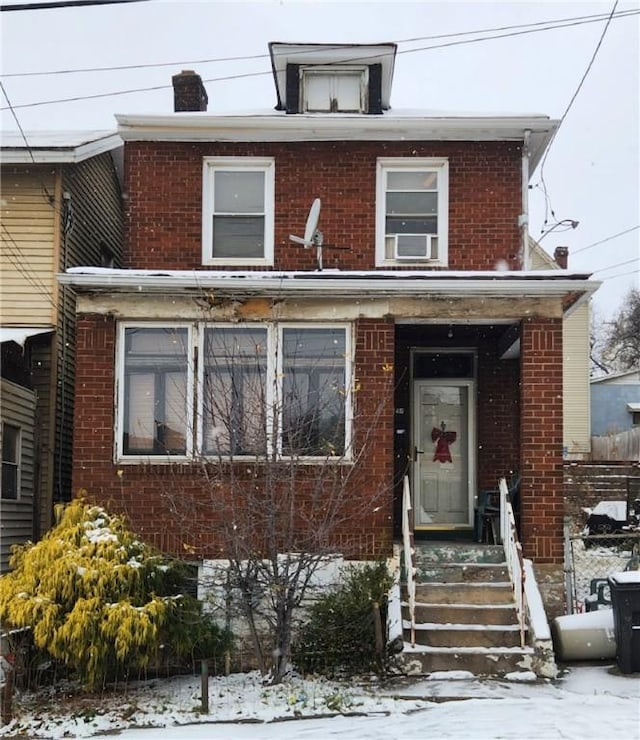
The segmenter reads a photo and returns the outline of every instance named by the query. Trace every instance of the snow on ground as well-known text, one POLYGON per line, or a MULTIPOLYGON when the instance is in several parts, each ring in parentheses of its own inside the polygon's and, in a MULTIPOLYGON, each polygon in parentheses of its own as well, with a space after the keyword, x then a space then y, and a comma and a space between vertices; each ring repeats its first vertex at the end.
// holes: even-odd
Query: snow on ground
POLYGON ((350 740, 421 740, 426 737, 466 740, 526 739, 537 740, 611 737, 617 740, 640 740, 640 674, 622 675, 615 664, 573 665, 554 681, 539 681, 530 673, 511 674, 506 680, 480 679, 462 672, 433 674, 425 678, 394 678, 384 683, 372 682, 347 683, 292 678, 286 685, 264 687, 257 672, 210 678, 208 715, 200 712, 200 678, 194 676, 150 681, 130 686, 122 693, 105 692, 97 695, 22 695, 15 698, 15 720, 0 730, 1 738, 69 738, 114 735, 123 740, 201 740, 220 737, 226 740, 323 740, 341 735, 350 740))

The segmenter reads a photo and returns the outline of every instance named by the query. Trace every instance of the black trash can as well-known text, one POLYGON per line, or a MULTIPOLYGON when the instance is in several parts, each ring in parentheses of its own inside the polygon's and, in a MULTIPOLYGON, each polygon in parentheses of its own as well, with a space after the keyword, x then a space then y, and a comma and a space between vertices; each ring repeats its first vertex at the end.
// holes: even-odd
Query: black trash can
POLYGON ((608 578, 614 615, 614 621, 616 636, 616 658, 618 666, 621 672, 626 674, 640 672, 640 571, 626 571, 614 574, 608 578))

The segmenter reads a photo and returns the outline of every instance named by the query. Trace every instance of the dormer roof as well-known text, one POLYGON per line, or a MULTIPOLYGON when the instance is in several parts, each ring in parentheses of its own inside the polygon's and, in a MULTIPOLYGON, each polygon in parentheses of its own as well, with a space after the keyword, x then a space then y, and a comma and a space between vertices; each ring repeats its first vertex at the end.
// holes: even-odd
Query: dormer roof
POLYGON ((288 110, 287 90, 287 69, 289 65, 320 66, 363 66, 380 65, 381 75, 381 108, 387 111, 390 107, 390 97, 397 44, 393 43, 367 44, 325 44, 270 42, 269 47, 277 97, 276 110, 288 110))

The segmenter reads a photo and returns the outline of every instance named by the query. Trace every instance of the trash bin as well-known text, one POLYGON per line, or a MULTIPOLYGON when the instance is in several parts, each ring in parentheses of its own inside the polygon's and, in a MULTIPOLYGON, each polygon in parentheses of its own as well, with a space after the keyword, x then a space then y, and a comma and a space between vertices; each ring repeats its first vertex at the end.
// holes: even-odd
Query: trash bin
POLYGON ((625 674, 640 672, 640 571, 634 570, 612 574, 609 578, 609 582, 613 609, 616 638, 616 658, 619 669, 625 674))

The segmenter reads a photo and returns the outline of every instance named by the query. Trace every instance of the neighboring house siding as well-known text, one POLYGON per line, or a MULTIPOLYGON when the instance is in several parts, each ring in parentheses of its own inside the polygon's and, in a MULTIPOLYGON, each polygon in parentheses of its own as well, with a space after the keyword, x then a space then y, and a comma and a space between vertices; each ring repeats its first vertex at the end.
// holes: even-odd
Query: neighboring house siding
MULTIPOLYGON (((2 378, 0 382, 0 390, 2 398, 2 422, 10 424, 20 429, 19 497, 15 500, 0 498, 0 521, 1 525, 0 548, 0 572, 5 572, 8 568, 8 563, 11 547, 25 542, 33 537, 33 517, 35 465, 34 450, 35 392, 2 378)), ((0 425, 0 439, 2 434, 2 429, 0 425)))
POLYGON ((2 256, 0 260, 0 317, 3 325, 50 325, 55 323, 57 287, 54 275, 55 259, 56 212, 55 203, 49 201, 48 195, 55 196, 55 173, 49 168, 33 167, 20 171, 10 168, 3 169, 1 182, 2 202, 2 256))
POLYGON ((632 429, 632 414, 628 411, 628 403, 640 404, 640 383, 635 385, 628 384, 600 383, 593 383, 591 387, 591 402, 592 432, 594 436, 618 433, 632 429))
POLYGON ((586 302, 563 320, 563 345, 564 351, 563 374, 563 443, 565 457, 583 459, 590 453, 591 423, 589 397, 590 389, 589 366, 589 341, 590 307, 586 302))
POLYGON ((224 143, 164 143, 126 142, 125 149, 125 188, 129 196, 125 267, 157 269, 202 269, 202 194, 204 156, 271 157, 275 158, 275 269, 312 270, 316 268, 315 252, 290 242, 289 235, 302 233, 312 200, 319 196, 323 203, 319 226, 326 244, 349 248, 345 250, 324 250, 324 267, 348 270, 375 269, 376 167, 378 157, 445 157, 449 163, 449 265, 450 270, 494 270, 499 261, 505 261, 514 269, 518 267, 519 235, 517 224, 521 208, 521 158, 519 145, 509 142, 484 142, 471 145, 465 142, 379 142, 340 141, 236 144, 224 143))

